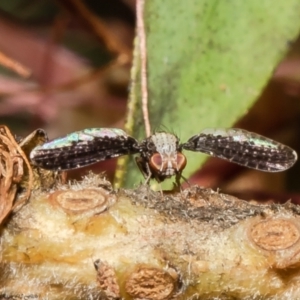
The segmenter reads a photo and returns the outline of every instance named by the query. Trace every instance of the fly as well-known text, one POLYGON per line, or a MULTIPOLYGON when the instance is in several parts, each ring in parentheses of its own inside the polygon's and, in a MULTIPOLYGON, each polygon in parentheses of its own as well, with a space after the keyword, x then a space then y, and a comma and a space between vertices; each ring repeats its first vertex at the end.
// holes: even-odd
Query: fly
POLYGON ((178 185, 187 161, 182 151, 186 150, 208 154, 246 167, 268 172, 278 172, 286 170, 293 166, 297 159, 297 153, 289 147, 266 137, 241 129, 206 129, 190 138, 187 142, 181 143, 176 135, 165 132, 157 132, 140 142, 128 135, 122 129, 106 128, 93 128, 75 132, 68 135, 43 144, 36 147, 30 152, 30 158, 34 165, 44 169, 53 170, 69 170, 82 167, 115 157, 138 154, 135 160, 147 183, 151 178, 161 182, 170 177, 175 176, 178 185))

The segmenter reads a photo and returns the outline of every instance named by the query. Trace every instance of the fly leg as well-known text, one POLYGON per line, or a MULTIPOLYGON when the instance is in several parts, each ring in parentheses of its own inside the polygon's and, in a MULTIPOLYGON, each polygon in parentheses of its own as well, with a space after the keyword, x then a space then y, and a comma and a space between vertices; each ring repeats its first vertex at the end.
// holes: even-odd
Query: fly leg
POLYGON ((149 182, 153 175, 151 171, 148 163, 141 157, 135 157, 136 163, 140 170, 146 180, 145 179, 145 184, 149 184, 149 182))
POLYGON ((181 174, 181 178, 187 183, 190 188, 191 186, 191 185, 187 178, 186 178, 182 175, 181 174))
POLYGON ((180 183, 181 177, 189 186, 190 188, 190 184, 188 180, 183 176, 181 172, 178 172, 176 175, 175 180, 174 187, 172 191, 175 192, 182 192, 183 190, 183 189, 180 183))

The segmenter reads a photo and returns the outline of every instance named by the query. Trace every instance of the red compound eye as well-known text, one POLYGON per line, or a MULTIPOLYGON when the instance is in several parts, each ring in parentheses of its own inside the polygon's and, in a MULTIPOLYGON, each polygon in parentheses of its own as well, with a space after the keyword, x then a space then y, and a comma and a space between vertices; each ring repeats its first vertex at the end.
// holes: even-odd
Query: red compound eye
POLYGON ((162 166, 162 159, 160 154, 158 153, 154 153, 151 157, 149 163, 151 168, 158 171, 161 170, 162 166))
POLYGON ((185 168, 187 161, 187 160, 184 154, 183 154, 179 152, 178 154, 177 152, 177 170, 181 171, 185 168))
MULTIPOLYGON (((150 167, 154 170, 158 171, 162 171, 166 169, 167 167, 167 161, 163 162, 161 155, 158 153, 156 153, 152 155, 149 162, 150 167)), ((177 153, 176 163, 175 161, 171 161, 172 163, 172 168, 175 170, 182 171, 185 167, 187 162, 186 158, 183 154, 179 152, 180 153, 177 153)))

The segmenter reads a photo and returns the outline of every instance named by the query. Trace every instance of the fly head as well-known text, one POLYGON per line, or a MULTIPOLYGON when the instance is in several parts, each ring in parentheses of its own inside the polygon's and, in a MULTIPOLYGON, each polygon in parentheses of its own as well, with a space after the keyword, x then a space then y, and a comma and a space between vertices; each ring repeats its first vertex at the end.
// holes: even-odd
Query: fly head
POLYGON ((182 172, 186 165, 186 158, 181 151, 179 144, 179 139, 174 134, 163 132, 157 132, 146 139, 140 143, 140 151, 141 156, 136 159, 138 165, 147 180, 151 178, 155 178, 159 182, 163 181, 167 178, 174 176, 178 177, 179 181, 182 172))

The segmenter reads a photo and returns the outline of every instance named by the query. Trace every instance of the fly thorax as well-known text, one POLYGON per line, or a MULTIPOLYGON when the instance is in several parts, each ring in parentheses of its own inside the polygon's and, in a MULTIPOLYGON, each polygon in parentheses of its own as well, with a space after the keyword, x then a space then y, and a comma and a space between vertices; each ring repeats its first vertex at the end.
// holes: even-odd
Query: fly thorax
POLYGON ((178 148, 178 138, 174 135, 169 133, 163 132, 158 132, 160 133, 156 133, 149 138, 151 140, 155 147, 156 152, 157 152, 163 155, 164 154, 169 155, 173 153, 176 153, 178 148))

